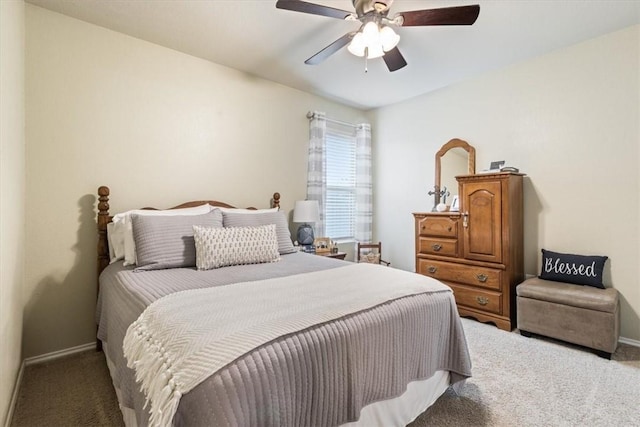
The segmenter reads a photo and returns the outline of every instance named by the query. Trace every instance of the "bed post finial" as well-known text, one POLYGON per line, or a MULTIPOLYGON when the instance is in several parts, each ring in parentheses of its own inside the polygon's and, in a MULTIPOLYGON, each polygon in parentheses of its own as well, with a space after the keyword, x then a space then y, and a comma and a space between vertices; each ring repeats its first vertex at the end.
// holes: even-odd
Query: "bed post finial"
POLYGON ((110 221, 109 212, 109 196, 110 192, 109 188, 105 186, 101 186, 98 190, 98 216, 97 220, 98 236, 98 276, 109 263, 109 253, 107 235, 107 225, 110 221))
POLYGON ((102 186, 98 188, 99 201, 98 206, 98 215, 108 215, 109 208, 109 204, 108 204, 110 192, 109 188, 105 186, 102 186))
POLYGON ((272 203, 272 207, 280 209, 280 193, 276 192, 273 195, 272 203))

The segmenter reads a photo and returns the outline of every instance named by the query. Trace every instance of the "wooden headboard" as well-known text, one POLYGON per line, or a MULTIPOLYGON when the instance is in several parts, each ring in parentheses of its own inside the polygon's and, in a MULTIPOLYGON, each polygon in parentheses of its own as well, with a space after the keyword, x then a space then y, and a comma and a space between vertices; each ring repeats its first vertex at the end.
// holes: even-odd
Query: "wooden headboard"
MULTIPOLYGON (((98 280, 101 273, 109 264, 110 260, 109 255, 109 249, 107 235, 107 224, 112 221, 112 217, 109 212, 109 203, 110 189, 106 186, 102 186, 98 188, 98 210, 97 223, 98 233, 97 256, 97 272, 98 280)), ((227 203, 213 200, 201 200, 199 201, 192 201, 186 202, 169 209, 178 209, 199 206, 205 204, 209 204, 213 206, 229 208, 237 208, 227 203)), ((271 207, 280 207, 280 194, 276 191, 271 200, 271 207)), ((155 208, 145 207, 141 209, 158 210, 155 208)), ((252 206, 247 209, 257 209, 252 206)))

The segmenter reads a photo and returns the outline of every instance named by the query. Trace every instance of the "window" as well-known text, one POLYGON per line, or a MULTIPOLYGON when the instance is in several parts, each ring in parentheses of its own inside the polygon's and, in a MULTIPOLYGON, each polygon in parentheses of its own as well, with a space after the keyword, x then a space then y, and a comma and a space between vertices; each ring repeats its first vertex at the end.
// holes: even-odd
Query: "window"
POLYGON ((326 130, 326 188, 325 221, 326 235, 334 239, 354 239, 355 233, 356 197, 356 139, 355 130, 349 127, 328 123, 326 130))

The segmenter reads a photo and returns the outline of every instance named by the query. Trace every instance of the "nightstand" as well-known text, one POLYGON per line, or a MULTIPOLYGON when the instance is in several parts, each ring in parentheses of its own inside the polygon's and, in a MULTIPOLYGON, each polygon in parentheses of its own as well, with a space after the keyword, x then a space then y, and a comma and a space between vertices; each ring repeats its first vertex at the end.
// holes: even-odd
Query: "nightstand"
POLYGON ((315 254, 319 256, 323 256, 333 258, 344 260, 346 255, 346 252, 339 252, 335 253, 327 252, 320 253, 316 252, 315 254))

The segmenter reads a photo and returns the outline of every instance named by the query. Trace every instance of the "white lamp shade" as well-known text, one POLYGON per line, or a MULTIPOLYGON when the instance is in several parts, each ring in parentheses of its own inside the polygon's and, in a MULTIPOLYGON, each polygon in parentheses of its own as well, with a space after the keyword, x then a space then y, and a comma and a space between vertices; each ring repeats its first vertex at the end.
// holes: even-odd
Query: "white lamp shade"
POLYGON ((317 200, 305 200, 303 201, 296 201, 294 208, 293 222, 302 223, 314 223, 319 221, 319 206, 317 200))

